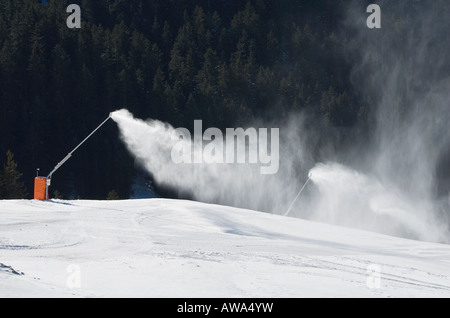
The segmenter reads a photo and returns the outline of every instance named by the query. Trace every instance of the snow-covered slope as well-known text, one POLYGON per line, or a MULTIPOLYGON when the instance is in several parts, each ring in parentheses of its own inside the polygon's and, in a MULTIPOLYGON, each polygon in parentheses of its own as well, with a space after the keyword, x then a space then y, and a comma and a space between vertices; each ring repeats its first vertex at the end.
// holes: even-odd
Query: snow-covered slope
POLYGON ((450 297, 450 245, 408 240, 314 222, 227 207, 180 200, 147 199, 119 201, 0 201, 0 297, 450 297))

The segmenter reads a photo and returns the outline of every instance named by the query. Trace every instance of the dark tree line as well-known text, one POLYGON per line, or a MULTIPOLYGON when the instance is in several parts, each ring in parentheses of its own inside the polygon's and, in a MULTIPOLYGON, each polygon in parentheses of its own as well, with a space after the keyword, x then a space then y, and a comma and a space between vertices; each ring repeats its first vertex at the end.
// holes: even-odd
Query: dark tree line
MULTIPOLYGON (((367 103, 359 101, 349 82, 350 66, 343 57, 341 48, 346 44, 334 33, 344 11, 345 1, 328 0, 308 1, 304 0, 256 1, 228 0, 224 1, 148 0, 125 1, 121 0, 72 1, 52 0, 45 3, 35 0, 0 0, 0 155, 10 148, 19 164, 27 190, 31 192, 36 167, 46 173, 112 111, 125 107, 138 117, 160 119, 178 127, 190 127, 195 119, 203 118, 204 126, 234 127, 253 117, 268 118, 288 116, 289 111, 307 109, 338 127, 352 127, 365 119, 367 103), (83 20, 81 29, 68 29, 66 7, 72 3, 79 3, 83 20)), ((136 167, 118 137, 117 128, 110 122, 88 142, 55 176, 52 187, 65 197, 104 198, 114 189, 119 197, 128 198, 136 167)))

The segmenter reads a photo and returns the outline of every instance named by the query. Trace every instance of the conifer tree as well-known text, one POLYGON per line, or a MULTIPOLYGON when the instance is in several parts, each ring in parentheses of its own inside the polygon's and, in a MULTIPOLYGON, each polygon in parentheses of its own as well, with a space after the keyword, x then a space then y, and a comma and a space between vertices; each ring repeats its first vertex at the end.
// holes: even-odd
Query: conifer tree
POLYGON ((115 189, 111 190, 108 194, 106 199, 109 200, 118 200, 120 199, 119 196, 115 190, 113 190, 115 189))
POLYGON ((17 169, 17 164, 14 160, 14 155, 9 149, 6 154, 7 158, 7 162, 4 166, 4 170, 0 174, 0 198, 5 199, 23 199, 27 194, 24 185, 20 180, 23 175, 17 169))

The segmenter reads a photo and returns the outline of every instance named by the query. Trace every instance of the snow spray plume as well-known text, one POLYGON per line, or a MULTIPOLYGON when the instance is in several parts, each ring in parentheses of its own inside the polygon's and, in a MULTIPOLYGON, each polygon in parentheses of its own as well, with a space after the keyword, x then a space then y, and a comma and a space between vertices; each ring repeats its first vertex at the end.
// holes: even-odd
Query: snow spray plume
POLYGON ((376 126, 372 134, 372 139, 364 153, 353 160, 353 164, 359 166, 358 172, 338 164, 317 165, 312 171, 312 178, 321 195, 315 202, 315 219, 418 239, 437 241, 448 241, 448 195, 438 198, 437 192, 439 164, 450 145, 449 123, 450 109, 450 94, 448 89, 450 82, 450 61, 448 57, 450 38, 448 31, 450 7, 446 1, 385 1, 380 3, 382 14, 382 29, 367 29, 363 6, 356 1, 351 7, 346 32, 352 36, 351 40, 358 48, 350 55, 354 66, 353 77, 355 88, 376 102, 374 114, 376 126))
MULTIPOLYGON (((307 171, 299 171, 298 162, 309 162, 309 166, 312 166, 312 159, 308 158, 309 151, 305 151, 296 128, 298 121, 285 125, 280 132, 280 166, 277 174, 260 174, 260 166, 249 163, 224 164, 220 163, 175 163, 171 155, 175 145, 180 149, 180 140, 178 136, 178 132, 174 127, 156 120, 143 120, 134 118, 129 111, 123 109, 112 113, 112 119, 118 123, 122 139, 130 151, 144 168, 149 171, 157 184, 169 187, 177 191, 182 195, 188 194, 196 200, 233 206, 268 212, 281 213, 285 211, 289 203, 295 195, 300 181, 295 178, 296 174, 307 175, 307 171)), ((186 147, 191 147, 191 140, 186 140, 186 147)))

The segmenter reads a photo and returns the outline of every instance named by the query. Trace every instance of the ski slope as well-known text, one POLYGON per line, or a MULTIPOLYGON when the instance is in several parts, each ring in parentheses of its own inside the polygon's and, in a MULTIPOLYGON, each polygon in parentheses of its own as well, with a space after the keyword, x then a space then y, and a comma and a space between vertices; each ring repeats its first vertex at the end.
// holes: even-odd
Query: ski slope
POLYGON ((0 201, 0 297, 219 297, 450 297, 450 245, 409 240, 298 219, 227 207, 180 200, 143 199, 118 201, 55 201, 45 202, 32 200, 0 201))

